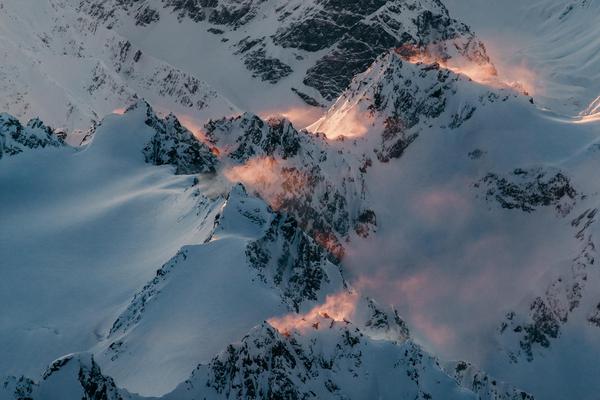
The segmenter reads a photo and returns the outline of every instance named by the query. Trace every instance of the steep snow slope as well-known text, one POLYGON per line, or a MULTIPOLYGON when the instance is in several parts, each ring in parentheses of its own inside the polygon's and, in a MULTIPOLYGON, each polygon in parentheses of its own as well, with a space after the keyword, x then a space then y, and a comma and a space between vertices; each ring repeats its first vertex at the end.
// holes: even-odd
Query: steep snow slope
MULTIPOLYGON (((412 342, 405 324, 395 312, 383 309, 346 286, 338 266, 328 261, 328 252, 302 231, 296 220, 274 211, 261 200, 248 194, 242 186, 224 182, 213 172, 229 166, 226 159, 218 160, 171 116, 160 119, 145 102, 138 102, 121 115, 108 116, 100 123, 85 149, 29 147, 2 160, 1 181, 15 190, 3 194, 2 202, 11 212, 2 214, 3 232, 3 292, 2 341, 12 349, 3 357, 3 372, 34 375, 59 354, 89 350, 94 354, 67 355, 53 362, 37 383, 26 378, 3 377, 1 398, 67 398, 86 396, 93 398, 139 398, 120 388, 156 396, 167 392, 186 379, 197 364, 201 363, 189 379, 164 398, 193 398, 196 394, 229 398, 253 398, 266 390, 283 395, 301 394, 317 398, 333 393, 369 399, 373 392, 388 399, 402 392, 423 398, 473 398, 482 389, 466 383, 464 387, 446 373, 438 361, 412 342), (252 375, 239 388, 236 364, 245 366, 239 373, 252 375), (206 173, 192 177, 175 175, 182 170, 206 173), (226 352, 213 356, 249 331, 240 344, 229 345, 226 352), (152 277, 156 262, 172 256, 152 277), (361 392, 356 392, 356 376, 365 383, 361 392), (30 240, 37 244, 34 250, 24 244, 30 240)), ((500 393, 489 387, 483 399, 507 399, 526 395, 508 386, 500 393)))
MULTIPOLYGON (((281 270, 281 277, 275 281, 282 285, 289 280, 297 284, 292 293, 286 291, 278 297, 276 291, 270 290, 258 273, 268 274, 271 262, 264 265, 267 270, 252 268, 248 261, 251 243, 267 234, 272 242, 274 233, 266 230, 276 222, 276 217, 263 201, 248 196, 242 186, 237 186, 232 190, 219 214, 218 222, 209 242, 202 245, 183 247, 177 256, 160 269, 155 279, 136 294, 130 304, 114 323, 107 338, 106 347, 98 360, 117 381, 132 391, 144 394, 163 394, 187 378, 191 370, 200 362, 206 362, 232 341, 242 336, 256 324, 272 316, 290 312, 287 297, 298 296, 298 307, 306 308, 308 302, 324 299, 323 294, 342 290, 343 283, 338 269, 316 253, 311 256, 306 247, 288 249, 289 271, 281 270)), ((290 232, 293 226, 283 226, 287 235, 274 243, 275 247, 285 244, 297 245, 290 235, 304 235, 300 232, 290 232)), ((268 247, 258 241, 261 259, 270 256, 268 247)), ((278 270, 287 267, 280 260, 278 270)))
POLYGON ((453 14, 471 26, 482 39, 501 74, 516 76, 530 81, 535 88, 536 99, 544 105, 558 111, 574 115, 582 111, 596 98, 600 95, 600 79, 598 67, 600 63, 600 46, 598 20, 600 16, 600 6, 596 0, 543 0, 527 1, 509 0, 501 2, 472 0, 446 0, 445 2, 453 14))
MULTIPOLYGON (((366 301, 367 333, 349 321, 337 321, 326 315, 319 316, 310 331, 281 334, 266 322, 256 327, 239 342, 231 345, 208 364, 197 366, 191 377, 162 399, 212 398, 217 399, 298 398, 347 398, 370 399, 375 392, 380 399, 394 399, 400 394, 418 399, 438 399, 531 400, 531 396, 494 379, 462 362, 450 367, 453 372, 447 374, 436 359, 428 355, 418 346, 402 335, 391 341, 374 340, 370 335, 379 332, 389 332, 395 323, 390 321, 390 315, 380 311, 372 301, 366 301), (473 377, 472 383, 464 380, 468 377, 473 377), (357 391, 356 380, 362 382, 357 391)), ((92 355, 85 353, 67 355, 56 360, 47 368, 39 382, 24 378, 9 377, 4 379, 0 388, 0 398, 4 400, 27 398, 33 399, 98 398, 113 400, 122 399, 145 399, 118 387, 112 378, 104 374, 92 355)))
POLYGON ((446 358, 463 357, 480 362, 486 370, 543 398, 593 398, 598 369, 591 361, 600 349, 593 323, 598 295, 593 279, 593 235, 579 232, 593 219, 598 187, 591 172, 597 163, 594 151, 599 132, 597 123, 580 124, 578 119, 561 118, 537 108, 529 98, 508 87, 496 88, 482 85, 437 64, 410 64, 396 51, 380 58, 366 73, 357 76, 349 88, 313 130, 330 130, 331 137, 343 133, 346 125, 356 129, 351 138, 332 144, 377 156, 364 178, 370 194, 369 208, 377 215, 377 232, 367 240, 351 240, 343 263, 360 289, 397 305, 420 341, 446 358), (498 343, 495 335, 508 311, 517 309, 526 322, 509 323, 498 343), (534 303, 537 294, 549 288, 549 294, 534 303), (536 362, 527 361, 527 352, 533 352, 536 362), (571 306, 575 311, 571 316, 564 315, 571 306))
MULTIPOLYGON (((142 51, 125 38, 107 29, 97 22, 74 9, 66 0, 28 1, 2 2, 0 9, 0 52, 4 61, 0 67, 1 84, 0 91, 2 109, 22 118, 41 117, 46 123, 70 132, 88 129, 91 124, 114 110, 130 104, 138 97, 144 97, 154 102, 158 108, 202 121, 210 117, 227 115, 238 111, 234 106, 198 77, 142 51)), ((79 146, 80 136, 74 136, 70 141, 79 146)))
POLYGON ((0 182, 13 190, 0 192, 3 262, 1 341, 9 349, 0 366, 10 374, 35 376, 54 358, 70 352, 92 352, 58 360, 37 384, 25 378, 6 378, 2 395, 11 398, 32 394, 40 398, 89 395, 131 396, 116 385, 147 395, 163 395, 190 377, 168 396, 185 399, 185 394, 230 398, 261 396, 275 380, 278 394, 386 396, 404 392, 424 398, 477 395, 481 398, 526 398, 464 362, 438 363, 412 341, 447 359, 466 359, 543 399, 594 398, 598 389, 598 276, 595 268, 598 134, 594 28, 595 2, 507 2, 497 17, 517 14, 531 22, 521 55, 500 60, 497 75, 478 39, 465 27, 450 18, 440 2, 373 2, 357 9, 355 2, 287 2, 279 9, 270 2, 184 2, 91 2, 46 0, 29 13, 25 2, 0 3, 2 50, 10 61, 0 66, 7 108, 25 116, 41 114, 60 128, 86 128, 89 121, 142 95, 183 117, 202 141, 197 141, 175 116, 158 117, 144 101, 69 140, 90 143, 79 150, 64 145, 64 135, 36 120, 24 125, 7 115, 0 116, 0 182), (373 329, 374 322, 326 309, 334 294, 353 295, 338 271, 338 264, 356 291, 396 305, 413 331, 410 341, 403 321, 388 314, 402 340, 373 329), (199 130, 195 127, 206 118, 238 113, 211 85, 245 108, 260 112, 283 111, 298 118, 296 105, 327 103, 343 90, 343 94, 311 129, 321 135, 297 130, 286 119, 263 120, 250 112, 212 121, 199 130), (322 22, 328 35, 315 38, 305 26, 322 22), (530 54, 536 76, 520 70, 520 59, 530 54), (373 377, 373 372, 393 361, 384 382, 373 377), (363 382, 358 390, 347 374, 348 368, 363 382))
POLYGON ((71 0, 74 4, 97 20, 107 24, 148 53, 167 60, 205 79, 241 108, 259 114, 283 113, 302 126, 313 122, 322 111, 318 104, 328 104, 340 94, 355 74, 363 71, 383 52, 392 47, 404 44, 423 45, 435 43, 450 56, 487 60, 487 56, 479 41, 469 28, 451 17, 441 2, 428 0, 414 1, 379 0, 366 2, 318 0, 308 1, 216 1, 212 2, 83 0, 71 0), (444 46, 446 41, 457 45, 444 46))
MULTIPOLYGON (((553 370, 535 368, 527 359, 507 365, 516 349, 509 340, 498 357, 489 341, 506 310, 521 306, 506 299, 525 297, 563 271, 563 262, 579 251, 580 240, 574 236, 569 222, 593 202, 597 190, 587 178, 594 165, 593 151, 583 151, 598 138, 595 124, 577 124, 537 110, 529 98, 509 89, 488 88, 435 64, 411 64, 395 51, 381 58, 364 74, 359 76, 325 118, 343 119, 355 112, 370 114, 363 136, 332 141, 295 130, 285 121, 264 122, 250 115, 212 122, 205 127, 207 145, 199 142, 172 117, 161 119, 142 101, 120 116, 107 117, 93 133, 90 145, 79 151, 67 147, 30 149, 3 159, 2 179, 16 189, 1 196, 12 212, 3 215, 3 225, 12 227, 2 242, 10 264, 27 266, 11 270, 3 284, 13 287, 29 277, 40 278, 40 266, 49 278, 62 269, 68 278, 49 286, 43 279, 32 290, 46 295, 15 305, 14 290, 6 290, 4 335, 12 350, 5 359, 8 373, 33 375, 54 357, 73 351, 91 350, 118 385, 148 394, 163 394, 185 379, 195 364, 210 362, 211 356, 269 316, 306 310, 343 286, 336 270, 323 249, 304 263, 281 264, 282 260, 301 260, 300 242, 289 242, 290 229, 304 226, 285 224, 261 202, 234 188, 227 201, 217 195, 229 191, 225 178, 245 181, 253 191, 264 191, 264 185, 235 170, 267 157, 287 170, 312 171, 317 181, 323 179, 328 193, 348 193, 343 185, 361 181, 355 203, 370 210, 368 221, 357 214, 338 214, 326 203, 273 202, 301 220, 308 203, 318 216, 329 210, 346 222, 376 222, 376 229, 333 230, 343 242, 348 255, 342 261, 356 287, 398 305, 415 331, 415 339, 448 357, 476 359, 501 378, 544 397, 563 394, 564 379, 548 385, 553 370), (194 179, 172 173, 217 171, 217 176, 194 179), (54 245, 26 251, 25 241, 50 242, 54 245), (239 307, 240 295, 250 304, 262 304, 251 312, 239 307), (70 269, 73 265, 87 265, 84 280, 70 269), (296 250, 277 261, 286 243, 296 250), (410 91, 400 90, 402 81, 416 83, 410 91), (34 186, 44 196, 27 197, 34 186), (202 290, 195 290, 202 281, 211 285, 202 290), (315 173, 311 159, 321 160, 315 173), (332 272, 305 275, 314 269, 332 272), (89 234, 92 225, 102 236, 89 234), (153 279, 151 271, 163 265, 153 279), (490 259, 490 253, 507 255, 490 259), (335 179, 342 171, 348 178, 335 179), (14 331, 28 332, 16 338, 14 331)), ((594 285, 580 304, 589 319, 569 319, 592 330, 594 285)), ((549 353, 558 360, 552 366, 581 365, 580 351, 549 353)), ((547 354, 545 342, 533 340, 531 346, 533 354, 547 354)), ((290 180, 289 187, 302 193, 304 180, 290 180)), ((588 378, 580 376, 585 388, 593 386, 593 364, 588 378)), ((549 351, 560 348, 571 336, 566 332, 549 351)), ((344 391, 346 379, 341 375, 332 380, 344 391)), ((585 397, 587 391, 577 392, 568 385, 566 391, 585 397)), ((32 292, 31 282, 22 289, 32 292)))
MULTIPOLYGON (((159 168, 146 164, 143 150, 158 130, 144 124, 146 116, 141 107, 129 113, 129 118, 108 116, 97 129, 93 144, 78 152, 67 146, 26 149, 19 154, 3 157, 0 172, 1 187, 0 203, 2 271, 1 298, 1 332, 3 355, 0 368, 4 373, 37 374, 50 360, 68 352, 85 350, 97 342, 132 293, 152 276, 156 269, 178 251, 182 244, 199 242, 205 239, 210 230, 199 230, 202 215, 209 213, 213 202, 195 195, 191 189, 193 177, 173 175, 172 166, 159 168)), ((0 124, 3 138, 6 127, 0 124)))

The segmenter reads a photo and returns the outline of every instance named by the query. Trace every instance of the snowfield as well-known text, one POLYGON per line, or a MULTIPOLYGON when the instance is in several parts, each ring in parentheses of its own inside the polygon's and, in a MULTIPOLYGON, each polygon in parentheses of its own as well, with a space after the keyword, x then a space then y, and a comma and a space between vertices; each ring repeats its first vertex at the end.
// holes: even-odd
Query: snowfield
POLYGON ((476 2, 420 0, 332 1, 230 1, 0 0, 0 132, 0 399, 399 399, 595 399, 600 388, 600 273, 597 267, 600 147, 597 4, 592 1, 476 2))

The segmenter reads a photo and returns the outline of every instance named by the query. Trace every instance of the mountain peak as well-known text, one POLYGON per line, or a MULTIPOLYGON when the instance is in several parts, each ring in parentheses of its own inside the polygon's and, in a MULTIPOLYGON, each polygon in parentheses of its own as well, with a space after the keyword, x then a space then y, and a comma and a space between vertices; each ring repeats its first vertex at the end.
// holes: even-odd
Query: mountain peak
POLYGON ((29 121, 25 127, 16 117, 2 112, 0 115, 0 159, 5 155, 12 156, 21 153, 30 149, 36 149, 50 147, 65 147, 64 136, 47 126, 40 120, 36 118, 29 121))

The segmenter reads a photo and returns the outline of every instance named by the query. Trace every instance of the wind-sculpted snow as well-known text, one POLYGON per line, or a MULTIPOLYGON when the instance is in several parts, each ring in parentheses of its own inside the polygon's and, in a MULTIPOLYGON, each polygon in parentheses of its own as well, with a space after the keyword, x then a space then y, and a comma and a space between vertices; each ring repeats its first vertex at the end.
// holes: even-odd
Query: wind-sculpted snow
MULTIPOLYGON (((327 250, 315 235, 305 232, 293 213, 286 215, 283 208, 277 211, 236 184, 227 195, 214 194, 219 182, 214 174, 201 174, 185 181, 184 189, 185 211, 177 211, 177 219, 190 228, 178 254, 160 268, 127 302, 108 290, 101 295, 113 299, 105 320, 118 311, 111 325, 105 325, 89 347, 95 358, 88 355, 69 356, 53 364, 45 378, 35 383, 24 378, 12 378, 6 389, 42 399, 76 394, 93 398, 137 398, 128 392, 185 399, 198 394, 220 398, 260 398, 270 394, 365 398, 376 392, 383 398, 395 398, 399 393, 419 398, 477 398, 471 387, 462 387, 444 371, 437 360, 411 341, 407 325, 395 310, 385 310, 348 287, 338 266, 328 261, 327 250), (347 314, 341 316, 329 310, 330 299, 346 298, 347 314), (281 332, 259 321, 270 320, 281 332), (230 345, 249 332, 242 342, 230 345), (198 362, 202 365, 189 377, 198 362), (228 350, 215 357, 223 347, 228 350)), ((138 102, 122 115, 111 115, 97 126, 86 149, 76 152, 74 158, 97 162, 110 159, 116 168, 147 174, 160 174, 166 185, 175 185, 179 168, 194 166, 186 151, 178 151, 177 141, 186 146, 196 139, 172 117, 160 118, 146 102, 138 102), (172 153, 171 168, 158 168, 160 157, 147 162, 148 143, 156 143, 160 155, 172 153)), ((297 132, 286 121, 263 122, 249 115, 221 121, 207 137, 216 148, 220 160, 210 159, 215 169, 244 165, 257 157, 270 157, 298 168, 324 167, 319 174, 329 178, 337 166, 346 166, 342 174, 361 173, 362 159, 308 132, 297 132)), ((358 212, 357 221, 366 226, 376 221, 373 211, 358 212)), ((329 181, 328 190, 343 188, 343 181, 329 181)), ((102 190, 103 181, 92 175, 86 177, 102 190)), ((209 147, 198 141, 197 147, 207 154, 209 147)))
POLYGON ((463 361, 447 363, 444 368, 452 378, 453 377, 461 386, 464 386, 473 391, 480 399, 497 400, 534 400, 533 396, 523 391, 506 384, 495 379, 471 364, 463 361))
POLYGON ((8 400, 42 400, 75 399, 104 400, 135 400, 141 398, 115 386, 113 379, 104 375, 91 354, 83 353, 67 355, 53 362, 44 373, 41 380, 37 382, 23 378, 8 378, 0 389, 0 398, 8 400))
POLYGON ((236 340, 259 321, 276 314, 299 311, 321 300, 325 293, 341 290, 344 286, 339 268, 327 261, 326 252, 304 233, 293 220, 271 210, 263 201, 248 194, 242 185, 235 185, 224 199, 218 199, 208 209, 205 225, 211 224, 212 229, 205 243, 182 248, 180 252, 156 272, 156 276, 135 295, 125 310, 114 323, 98 357, 109 373, 128 387, 142 393, 168 392, 184 379, 198 361, 207 360, 231 341, 236 340), (255 308, 240 307, 238 301, 241 297, 255 308), (154 376, 156 385, 147 385, 148 376, 154 376), (135 366, 141 356, 145 361, 144 366, 135 366), (147 350, 158 339, 162 345, 147 350), (189 355, 172 357, 184 351, 189 355), (164 375, 164 368, 169 368, 170 374, 164 375), (222 295, 223 288, 227 288, 227 296, 222 295), (174 336, 178 337, 177 342, 169 339, 174 336))
POLYGON ((3 228, 0 232, 4 283, 15 288, 10 291, 2 291, 2 315, 12 315, 0 328, 2 343, 10 339, 12 344, 3 352, 0 368, 4 374, 34 373, 55 358, 68 352, 91 349, 106 333, 128 300, 152 275, 156 269, 174 255, 183 245, 203 242, 213 226, 206 227, 204 219, 212 203, 192 187, 196 177, 176 174, 178 167, 188 173, 196 167, 194 152, 182 145, 196 139, 187 130, 164 130, 166 121, 178 126, 174 119, 161 120, 145 103, 139 103, 122 115, 110 115, 97 124, 86 148, 71 148, 36 119, 25 126, 12 117, 3 116, 2 133, 7 135, 5 144, 23 151, 13 157, 1 157, 0 186, 11 189, 0 191, 1 202, 8 212, 0 213, 3 228), (153 140, 166 155, 174 149, 182 149, 175 160, 159 159, 146 163, 144 150, 153 140), (12 341, 10 332, 22 332, 18 341, 12 341), (175 161, 173 166, 157 166, 171 161, 175 161), (32 247, 31 241, 46 244, 32 247), (29 285, 15 284, 27 280, 29 285))
MULTIPOLYGON (((596 221, 597 209, 588 209, 571 222, 571 226, 576 232, 575 236, 580 243, 580 253, 570 262, 570 268, 566 269, 546 290, 543 294, 537 297, 531 302, 528 315, 517 314, 513 311, 508 313, 499 330, 506 351, 513 362, 519 362, 522 358, 531 362, 536 354, 540 354, 540 350, 551 347, 553 341, 560 337, 563 326, 567 323, 574 312, 583 304, 589 310, 586 315, 594 315, 594 305, 590 303, 588 286, 593 286, 598 279, 595 265, 597 257, 595 239, 593 232, 593 226, 596 221), (512 341, 506 337, 513 337, 518 338, 518 346, 512 341)), ((593 317, 588 317, 588 322, 593 322, 593 317)), ((595 290, 590 296, 597 297, 595 290)))
POLYGON ((493 0, 472 1, 456 0, 445 0, 446 5, 453 15, 458 16, 474 30, 485 44, 494 61, 500 75, 516 80, 523 79, 533 86, 537 103, 556 112, 576 116, 600 94, 599 73, 597 66, 599 62, 600 46, 597 21, 600 15, 599 2, 591 0, 533 0, 525 2, 518 0, 506 0, 501 3, 493 0))
MULTIPOLYGON (((155 297, 159 295, 161 287, 163 286, 169 275, 179 262, 187 260, 187 251, 183 249, 167 263, 156 272, 156 276, 152 281, 145 285, 143 289, 135 295, 125 312, 121 314, 113 324, 109 333, 109 337, 128 330, 142 318, 147 303, 152 301, 155 297)), ((122 342, 114 342, 108 348, 118 354, 117 350, 122 344, 122 342)))
MULTIPOLYGON (((159 398, 184 400, 198 398, 225 399, 262 399, 266 398, 313 399, 327 398, 370 399, 375 392, 382 399, 395 399, 398 395, 419 399, 466 399, 499 400, 534 399, 531 396, 494 379, 480 371, 470 372, 474 368, 460 361, 450 376, 439 362, 411 340, 405 324, 393 310, 383 309, 371 299, 353 297, 356 307, 343 319, 332 311, 315 314, 304 329, 299 327, 283 332, 264 322, 253 328, 238 342, 232 343, 208 362, 198 365, 187 379, 171 392, 159 398), (466 379, 467 373, 474 374, 475 379, 471 382, 466 379)), ((61 398, 118 399, 144 399, 118 387, 114 380, 102 370, 92 355, 84 353, 64 356, 51 364, 38 382, 23 378, 6 378, 0 395, 8 400, 18 400, 24 395, 33 400, 61 398)))

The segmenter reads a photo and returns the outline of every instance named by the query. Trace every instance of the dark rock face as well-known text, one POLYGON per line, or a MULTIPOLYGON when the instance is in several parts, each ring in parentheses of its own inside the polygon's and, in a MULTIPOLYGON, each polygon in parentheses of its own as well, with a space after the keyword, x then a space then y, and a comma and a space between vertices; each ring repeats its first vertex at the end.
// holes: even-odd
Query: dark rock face
POLYGON ((402 157, 406 151, 419 137, 423 132, 435 126, 441 129, 454 130, 461 126, 473 117, 477 109, 499 101, 506 101, 515 94, 504 90, 492 91, 485 87, 476 86, 477 96, 472 93, 473 86, 467 78, 437 64, 416 63, 405 61, 406 55, 404 49, 395 49, 385 53, 376 60, 367 71, 354 77, 351 83, 321 121, 316 124, 316 129, 329 130, 328 121, 342 121, 351 126, 362 123, 369 132, 380 130, 381 140, 375 143, 374 151, 379 161, 385 162, 402 157))
POLYGON ((498 400, 502 399, 507 400, 534 400, 534 397, 528 393, 520 390, 497 380, 477 368, 468 362, 459 361, 449 363, 445 368, 449 375, 456 379, 459 384, 464 387, 471 390, 482 399, 498 400))
MULTIPOLYGON (((561 322, 557 318, 552 309, 547 306, 543 298, 539 297, 534 300, 530 307, 530 313, 531 323, 519 324, 513 327, 512 324, 515 318, 515 313, 508 313, 500 329, 503 334, 506 329, 510 327, 514 333, 520 336, 519 346, 525 355, 528 361, 533 361, 534 357, 533 351, 534 347, 538 345, 544 348, 550 347, 550 340, 558 338, 560 331, 561 322)), ((517 361, 516 356, 512 355, 513 361, 517 361)))
MULTIPOLYGON (((212 23, 220 25, 226 25, 236 28, 251 20, 255 16, 257 5, 265 1, 263 0, 256 1, 250 0, 235 1, 209 0, 161 0, 162 6, 166 11, 176 13, 178 20, 189 19, 195 22, 200 22, 208 20, 212 23)), ((100 1, 81 1, 80 7, 102 20, 113 24, 116 10, 120 8, 133 15, 138 25, 146 25, 160 20, 160 12, 155 8, 157 3, 145 0, 130 0, 100 1)))
POLYGON ((588 322, 597 327, 600 328, 600 303, 598 303, 595 310, 589 314, 588 318, 588 322))
MULTIPOLYGON (((32 394, 32 399, 42 399, 46 394, 45 387, 59 384, 70 387, 79 386, 86 400, 116 400, 133 399, 127 392, 117 388, 113 379, 104 375, 91 354, 77 354, 64 357, 56 361, 48 368, 44 374, 41 382, 33 386, 29 393, 32 394)), ((71 392, 66 395, 76 395, 71 392)), ((22 400, 22 398, 16 398, 16 400, 22 400)))
POLYGON ((7 114, 0 114, 0 160, 4 156, 14 156, 30 149, 39 149, 49 147, 60 147, 65 146, 64 139, 64 134, 55 131, 51 128, 46 126, 43 122, 38 119, 33 119, 24 126, 14 117, 7 114))
MULTIPOLYGON (((119 333, 123 333, 140 321, 143 316, 147 304, 160 294, 162 288, 168 279, 170 274, 178 264, 187 259, 187 252, 183 248, 170 260, 157 271, 155 277, 149 282, 137 293, 134 296, 126 310, 121 314, 113 324, 109 333, 109 337, 114 336, 119 333)), ((117 352, 120 343, 116 342, 112 345, 111 351, 117 352)))
POLYGON ((300 305, 309 300, 317 301, 319 292, 324 282, 328 282, 329 278, 324 267, 328 261, 326 251, 300 229, 295 219, 278 213, 262 238, 249 244, 246 251, 247 258, 251 267, 256 269, 261 279, 266 283, 279 288, 285 301, 298 313, 300 305))
MULTIPOLYGON (((297 69, 294 63, 282 57, 280 52, 291 49, 298 60, 317 52, 325 53, 304 72, 303 84, 314 89, 328 102, 340 95, 355 75, 364 71, 382 54, 392 49, 407 45, 422 47, 433 45, 442 56, 448 58, 455 56, 462 57, 477 63, 490 63, 484 47, 467 26, 451 18, 445 6, 438 0, 370 0, 366 1, 318 0, 302 3, 289 0, 280 3, 275 10, 270 9, 271 5, 263 0, 162 0, 162 8, 171 13, 175 13, 180 20, 187 18, 196 22, 208 22, 219 27, 221 33, 234 32, 246 27, 264 23, 256 16, 273 14, 279 24, 273 33, 238 38, 232 47, 255 77, 271 83, 277 83, 297 69)), ((132 15, 138 25, 151 24, 159 19, 161 11, 156 9, 156 3, 145 0, 115 0, 99 3, 89 0, 84 0, 81 7, 100 20, 112 24, 119 20, 117 10, 121 9, 132 15)), ((256 29, 247 32, 268 32, 274 28, 256 29)))
MULTIPOLYGON (((373 365, 367 356, 375 348, 372 338, 358 327, 348 321, 335 321, 324 315, 308 332, 283 335, 266 323, 254 329, 238 343, 233 344, 207 364, 198 366, 189 379, 168 395, 166 399, 182 398, 190 393, 199 398, 240 399, 304 399, 333 398, 346 399, 356 397, 363 398, 366 392, 361 388, 352 388, 349 382, 366 381, 370 382, 369 377, 378 366, 373 365), (327 336, 326 343, 321 343, 316 340, 317 335, 327 336)), ((429 400, 442 397, 432 395, 441 383, 463 387, 467 390, 479 394, 482 400, 533 400, 532 396, 502 384, 495 390, 496 381, 481 372, 477 376, 482 382, 461 381, 445 374, 437 360, 427 354, 410 340, 404 340, 386 349, 394 361, 384 373, 391 378, 386 384, 386 393, 403 393, 412 399, 429 400)))
POLYGON ((296 156, 300 149, 302 134, 295 130, 289 121, 276 119, 264 121, 255 115, 247 113, 232 119, 225 119, 209 122, 206 126, 206 136, 213 144, 217 145, 224 140, 233 139, 235 148, 229 153, 229 157, 240 162, 245 162, 255 156, 275 156, 287 159, 296 156))
POLYGON ((144 101, 139 101, 130 107, 126 112, 141 108, 145 113, 145 123, 156 132, 147 145, 142 150, 147 163, 155 165, 171 165, 175 167, 175 173, 180 175, 206 173, 215 173, 218 160, 207 145, 199 141, 192 133, 182 126, 176 117, 172 114, 163 119, 159 118, 149 104, 144 101))
POLYGON ((417 76, 410 76, 404 67, 404 63, 398 56, 388 55, 381 61, 385 69, 383 78, 378 81, 374 91, 373 102, 369 108, 374 112, 385 112, 390 115, 386 120, 384 135, 384 140, 388 141, 396 134, 407 130, 415 126, 423 119, 433 119, 438 117, 445 111, 447 102, 446 96, 455 78, 449 71, 440 69, 436 65, 422 67, 418 74, 423 78, 427 75, 435 79, 430 79, 435 85, 425 88, 420 88, 418 79, 413 80, 417 76))
POLYGON ((143 150, 147 162, 156 165, 172 165, 176 167, 175 174, 215 173, 216 169, 217 159, 208 146, 201 142, 190 132, 182 126, 174 115, 168 115, 165 120, 161 121, 157 124, 153 121, 152 123, 157 132, 150 142, 143 150))
POLYGON ((144 26, 149 25, 159 20, 160 16, 159 12, 155 9, 148 6, 143 8, 142 8, 136 13, 135 17, 137 25, 144 26))
POLYGON ((265 37, 254 39, 247 37, 240 41, 237 45, 238 51, 235 53, 241 55, 247 69, 253 72, 253 76, 274 84, 278 82, 283 78, 289 75, 293 72, 292 68, 275 57, 271 57, 267 54, 265 37))
POLYGON ((358 217, 355 223, 354 228, 355 232, 360 236, 364 238, 368 237, 372 232, 372 231, 376 230, 377 224, 377 218, 375 213, 373 210, 367 209, 362 212, 358 217))
POLYGON ((284 47, 292 47, 312 52, 322 50, 330 47, 337 43, 344 35, 366 15, 370 14, 386 4, 386 0, 375 0, 363 1, 317 0, 311 14, 304 19, 292 22, 289 26, 280 28, 274 38, 274 42, 284 47))
MULTIPOLYGON (((434 42, 450 41, 462 36, 468 41, 477 41, 466 26, 450 18, 444 6, 438 0, 424 6, 422 2, 392 1, 370 1, 366 6, 362 2, 352 2, 343 6, 362 13, 362 18, 343 18, 349 11, 333 6, 328 8, 331 20, 336 27, 328 27, 329 36, 320 42, 323 49, 332 47, 331 51, 320 59, 307 73, 303 83, 317 89, 325 99, 333 100, 347 87, 354 76, 364 71, 382 54, 392 49, 409 44, 420 46, 426 46, 434 42), (342 24, 340 28, 338 19, 342 19, 342 24)), ((315 40, 308 36, 304 41, 296 39, 300 48, 306 47, 305 42, 311 43, 315 40)), ((474 58, 466 45, 463 52, 469 58, 474 58)), ((290 30, 300 36, 302 31, 291 26, 290 30)), ((483 50, 484 59, 489 62, 483 50)), ((334 1, 324 3, 339 3, 334 1)), ((315 19, 323 18, 317 15, 315 19)))
POLYGON ((206 8, 215 6, 218 1, 204 0, 196 1, 184 0, 164 0, 163 3, 166 8, 171 8, 173 12, 177 13, 179 19, 188 18, 196 22, 202 21, 206 19, 206 8))
POLYGON ((294 217, 298 221, 300 228, 304 230, 320 244, 327 248, 334 261, 339 261, 343 254, 340 238, 346 237, 355 226, 364 236, 373 230, 376 223, 374 215, 363 215, 361 221, 358 220, 364 210, 351 211, 350 202, 366 197, 366 190, 363 181, 365 172, 358 167, 350 164, 320 136, 303 131, 297 131, 287 120, 275 119, 266 122, 251 114, 247 113, 239 117, 210 122, 205 128, 208 139, 217 147, 226 147, 230 153, 222 155, 236 164, 251 164, 255 160, 267 160, 264 167, 269 169, 277 178, 275 182, 265 182, 250 188, 269 201, 271 206, 294 217), (328 175, 326 163, 337 163, 340 176, 333 178, 328 175))
MULTIPOLYGON (((227 0, 221 1, 216 5, 209 18, 209 21, 215 24, 222 25, 227 25, 236 29, 248 23, 256 16, 259 11, 261 6, 267 2, 264 0, 227 0)), ((215 1, 210 1, 210 3, 215 3, 215 1)))
MULTIPOLYGON (((315 396, 297 386, 297 374, 307 380, 311 377, 307 371, 302 371, 302 367, 306 368, 305 360, 297 353, 292 344, 286 341, 271 327, 264 325, 250 336, 245 337, 239 345, 231 345, 211 362, 208 368, 207 376, 199 379, 206 379, 205 385, 213 390, 224 398, 239 399, 256 399, 269 398, 292 399, 315 398, 315 396)), ((201 373, 195 372, 191 379, 183 385, 194 385, 190 383, 201 373)))
POLYGON ((568 177, 561 172, 538 169, 529 170, 515 169, 509 177, 501 177, 492 173, 483 178, 475 187, 486 187, 485 197, 488 201, 495 200, 505 209, 517 209, 529 213, 540 207, 554 206, 559 214, 566 215, 572 208, 577 196, 577 192, 573 187, 568 177))
POLYGON ((18 378, 11 376, 12 377, 7 377, 0 381, 0 393, 5 392, 8 396, 12 396, 16 400, 33 400, 33 396, 36 385, 34 381, 30 379, 26 378, 22 376, 18 378))
POLYGON ((295 88, 290 89, 299 96, 307 105, 315 107, 324 107, 322 104, 313 97, 295 88))
POLYGON ((405 321, 401 319, 396 310, 392 310, 391 312, 382 310, 376 302, 372 299, 368 298, 366 301, 366 305, 368 310, 367 317, 362 330, 371 337, 377 338, 381 337, 396 343, 398 344, 403 343, 410 339, 410 331, 405 321))

